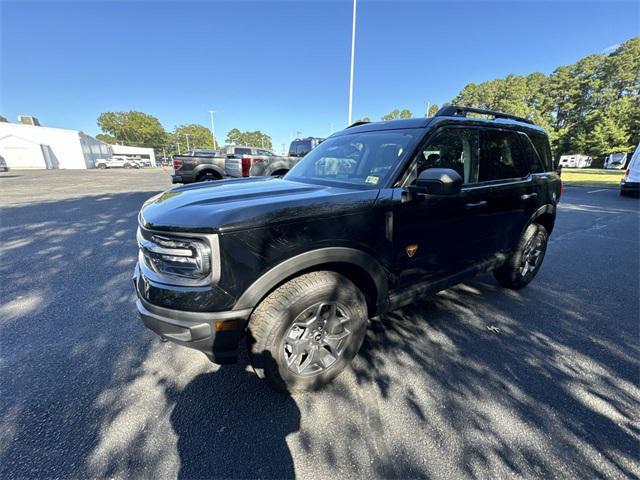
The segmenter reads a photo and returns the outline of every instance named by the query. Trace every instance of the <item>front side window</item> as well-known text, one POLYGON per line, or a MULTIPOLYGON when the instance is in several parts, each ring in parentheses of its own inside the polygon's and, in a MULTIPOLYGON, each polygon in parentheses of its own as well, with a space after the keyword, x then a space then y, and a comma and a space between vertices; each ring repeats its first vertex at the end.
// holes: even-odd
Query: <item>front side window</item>
POLYGON ((510 131, 487 129, 484 133, 484 141, 481 149, 479 175, 479 182, 487 181, 520 178, 527 176, 529 172, 529 167, 517 133, 510 131))
POLYGON ((466 128, 444 128, 434 134, 418 156, 415 170, 410 181, 414 180, 423 170, 430 168, 448 168, 456 171, 463 179, 465 183, 473 183, 477 181, 479 138, 479 134, 476 129, 466 128))
POLYGON ((376 131, 337 136, 327 139, 311 151, 287 174, 286 178, 295 180, 325 183, 341 183, 379 188, 387 183, 393 173, 414 146, 423 130, 408 130, 376 131))

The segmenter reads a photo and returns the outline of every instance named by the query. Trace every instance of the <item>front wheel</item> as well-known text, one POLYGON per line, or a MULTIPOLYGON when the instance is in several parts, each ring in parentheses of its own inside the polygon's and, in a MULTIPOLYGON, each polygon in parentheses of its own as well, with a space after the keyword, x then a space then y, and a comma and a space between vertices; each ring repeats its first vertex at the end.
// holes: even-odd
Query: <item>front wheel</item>
POLYGON ((321 271, 302 275, 286 283, 274 291, 261 302, 253 313, 249 323, 249 350, 251 363, 257 375, 268 380, 270 384, 278 390, 294 392, 316 390, 327 384, 340 374, 356 355, 364 339, 368 317, 366 303, 362 292, 349 280, 335 272, 321 271))
POLYGON ((501 286, 514 289, 521 289, 533 280, 540 268, 546 252, 548 237, 547 231, 542 225, 536 224, 530 224, 522 236, 515 251, 505 264, 494 271, 494 276, 501 286))

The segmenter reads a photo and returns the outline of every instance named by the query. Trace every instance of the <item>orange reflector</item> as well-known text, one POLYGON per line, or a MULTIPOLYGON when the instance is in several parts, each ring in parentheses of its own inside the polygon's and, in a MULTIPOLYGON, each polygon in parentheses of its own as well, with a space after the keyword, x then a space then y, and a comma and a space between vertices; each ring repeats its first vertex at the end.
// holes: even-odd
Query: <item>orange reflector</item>
POLYGON ((238 322, 235 320, 229 320, 227 321, 216 321, 215 324, 215 330, 217 331, 232 330, 238 328, 238 322))

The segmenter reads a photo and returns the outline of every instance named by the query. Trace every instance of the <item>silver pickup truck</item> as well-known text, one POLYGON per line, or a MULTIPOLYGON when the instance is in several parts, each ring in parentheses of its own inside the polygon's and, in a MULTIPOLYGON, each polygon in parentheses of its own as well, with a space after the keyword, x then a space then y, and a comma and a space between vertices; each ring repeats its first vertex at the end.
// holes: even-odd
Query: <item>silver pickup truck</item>
POLYGON ((240 146, 228 146, 223 149, 223 153, 226 157, 225 164, 225 171, 227 176, 232 177, 275 176, 284 175, 301 159, 297 157, 288 157, 275 155, 272 151, 263 148, 240 146))

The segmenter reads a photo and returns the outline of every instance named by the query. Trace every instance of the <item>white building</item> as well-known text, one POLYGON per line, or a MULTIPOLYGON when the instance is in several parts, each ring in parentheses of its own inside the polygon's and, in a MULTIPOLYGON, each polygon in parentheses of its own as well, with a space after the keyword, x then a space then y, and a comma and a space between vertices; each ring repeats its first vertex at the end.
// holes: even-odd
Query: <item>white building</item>
POLYGON ((136 147, 121 145, 110 145, 113 155, 122 155, 135 160, 149 160, 152 167, 156 167, 155 157, 155 153, 153 148, 136 147))
POLYGON ((96 159, 112 157, 111 146, 85 134, 80 131, 12 123, 0 122, 0 154, 6 162, 9 168, 20 169, 83 169, 94 168, 96 159))

